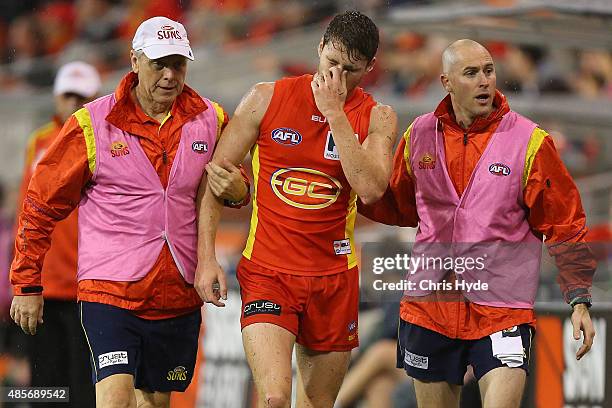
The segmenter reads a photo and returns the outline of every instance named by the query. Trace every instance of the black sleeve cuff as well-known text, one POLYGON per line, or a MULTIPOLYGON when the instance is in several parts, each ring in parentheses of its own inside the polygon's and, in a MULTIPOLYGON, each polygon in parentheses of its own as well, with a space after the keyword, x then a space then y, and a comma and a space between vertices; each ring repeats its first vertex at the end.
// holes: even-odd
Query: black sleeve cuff
POLYGON ((585 304, 589 309, 592 305, 591 298, 589 297, 578 297, 576 298, 575 298, 569 303, 572 308, 576 305, 579 304, 585 304))
POLYGON ((569 290, 564 293, 564 300, 569 304, 576 298, 580 297, 585 298, 591 298, 591 296, 589 288, 579 287, 581 288, 576 288, 569 290))
POLYGON ((35 294, 42 294, 43 290, 43 286, 27 286, 25 287, 21 287, 20 292, 20 293, 24 295, 35 294))

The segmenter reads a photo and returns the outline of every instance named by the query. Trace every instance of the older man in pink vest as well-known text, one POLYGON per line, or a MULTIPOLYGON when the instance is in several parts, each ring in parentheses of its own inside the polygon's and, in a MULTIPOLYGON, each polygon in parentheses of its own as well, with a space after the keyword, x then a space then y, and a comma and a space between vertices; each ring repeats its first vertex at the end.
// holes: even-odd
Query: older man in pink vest
POLYGON ((183 24, 162 17, 154 17, 140 24, 133 41, 131 56, 132 72, 126 75, 113 93, 91 102, 71 116, 38 165, 30 183, 20 218, 11 278, 16 293, 11 308, 11 316, 26 333, 33 334, 44 318, 40 269, 54 225, 78 206, 78 294, 81 322, 89 345, 93 381, 96 385, 96 406, 104 407, 168 407, 171 391, 184 391, 193 377, 200 327, 202 302, 193 285, 196 262, 196 203, 208 180, 215 195, 235 203, 248 198, 248 189, 238 168, 228 164, 212 167, 208 178, 203 175, 228 116, 219 105, 199 95, 185 84, 187 61, 195 59, 183 24))

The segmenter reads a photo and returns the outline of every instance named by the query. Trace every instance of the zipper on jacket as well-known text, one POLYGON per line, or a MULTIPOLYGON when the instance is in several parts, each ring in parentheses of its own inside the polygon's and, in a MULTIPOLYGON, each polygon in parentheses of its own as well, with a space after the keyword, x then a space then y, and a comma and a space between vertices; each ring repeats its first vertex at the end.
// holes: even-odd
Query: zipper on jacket
POLYGON ((465 174, 466 158, 468 139, 468 133, 464 131, 463 138, 463 144, 462 167, 462 177, 461 182, 462 190, 460 196, 462 196, 464 191, 466 187, 465 182, 465 174))
MULTIPOLYGON (((166 188, 168 187, 169 179, 169 172, 167 166, 168 161, 168 157, 164 142, 162 141, 161 140, 161 129, 166 120, 169 116, 167 116, 162 122, 159 127, 157 132, 158 140, 160 140, 162 149, 162 161, 164 165, 165 189, 166 188)), ((162 183, 163 185, 163 181, 162 179, 162 183)))

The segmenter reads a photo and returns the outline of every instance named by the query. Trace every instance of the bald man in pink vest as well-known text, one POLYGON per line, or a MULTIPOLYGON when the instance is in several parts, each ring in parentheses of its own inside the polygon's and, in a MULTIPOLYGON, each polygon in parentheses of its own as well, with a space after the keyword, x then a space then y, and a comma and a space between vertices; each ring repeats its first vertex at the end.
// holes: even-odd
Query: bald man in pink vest
POLYGON ((417 262, 406 276, 406 291, 400 307, 397 365, 413 377, 419 407, 458 407, 462 384, 468 365, 472 366, 480 387, 484 408, 519 408, 528 370, 531 343, 535 330, 535 314, 533 308, 538 286, 543 237, 560 270, 558 279, 565 299, 574 310, 571 317, 576 341, 584 332, 584 340, 575 357, 579 360, 590 350, 595 332, 588 312, 591 302, 590 288, 595 267, 593 255, 585 243, 586 220, 577 188, 557 154, 550 136, 535 123, 511 110, 504 95, 496 89, 496 73, 492 57, 482 45, 471 40, 458 40, 444 50, 441 83, 448 94, 435 111, 416 118, 404 135, 396 152, 394 170, 389 187, 382 200, 371 206, 360 205, 360 212, 373 219, 387 224, 418 227, 415 244, 410 255, 417 262))

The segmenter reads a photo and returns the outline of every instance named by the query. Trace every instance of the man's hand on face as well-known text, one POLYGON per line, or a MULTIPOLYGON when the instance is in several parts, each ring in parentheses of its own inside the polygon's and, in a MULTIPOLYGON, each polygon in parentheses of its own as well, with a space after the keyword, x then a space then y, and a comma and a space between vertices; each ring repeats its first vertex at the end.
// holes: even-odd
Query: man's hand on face
POLYGON ((335 66, 320 74, 314 74, 311 86, 317 107, 323 116, 327 117, 343 111, 344 105, 347 95, 346 79, 347 75, 347 70, 342 70, 339 66, 335 66))

